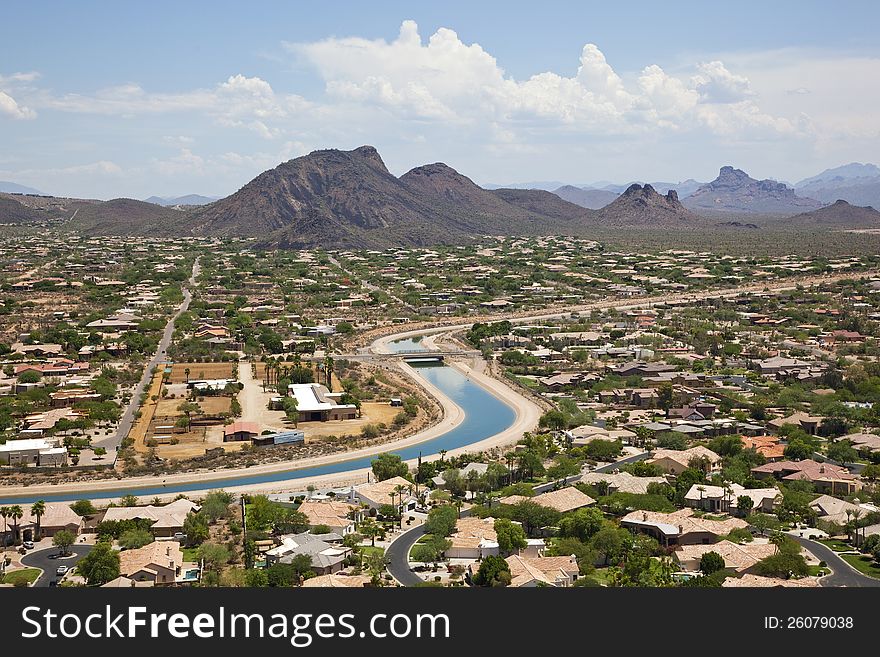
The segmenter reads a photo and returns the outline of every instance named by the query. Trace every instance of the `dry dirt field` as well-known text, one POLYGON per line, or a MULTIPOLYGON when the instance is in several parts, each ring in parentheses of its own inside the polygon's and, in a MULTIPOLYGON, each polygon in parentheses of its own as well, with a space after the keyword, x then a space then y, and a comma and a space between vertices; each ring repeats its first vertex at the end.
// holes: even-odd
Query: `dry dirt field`
POLYGON ((172 367, 172 371, 170 379, 170 383, 184 383, 186 380, 186 368, 190 369, 190 379, 221 379, 234 378, 237 374, 237 363, 233 362, 219 362, 215 363, 175 363, 172 367))

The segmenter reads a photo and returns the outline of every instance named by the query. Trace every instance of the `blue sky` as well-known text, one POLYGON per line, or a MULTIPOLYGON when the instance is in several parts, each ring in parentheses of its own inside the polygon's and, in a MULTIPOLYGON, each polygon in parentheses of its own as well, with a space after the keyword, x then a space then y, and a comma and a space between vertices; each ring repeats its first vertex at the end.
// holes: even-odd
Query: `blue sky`
POLYGON ((262 170, 320 147, 352 148, 367 142, 375 145, 397 175, 424 162, 444 161, 482 184, 558 179, 568 182, 711 179, 724 163, 741 167, 755 176, 792 181, 847 162, 876 160, 880 138, 876 109, 880 104, 880 49, 876 35, 880 2, 671 3, 397 2, 154 2, 146 3, 76 2, 18 3, 5 7, 0 53, 0 179, 30 185, 48 193, 98 197, 230 193, 262 170))

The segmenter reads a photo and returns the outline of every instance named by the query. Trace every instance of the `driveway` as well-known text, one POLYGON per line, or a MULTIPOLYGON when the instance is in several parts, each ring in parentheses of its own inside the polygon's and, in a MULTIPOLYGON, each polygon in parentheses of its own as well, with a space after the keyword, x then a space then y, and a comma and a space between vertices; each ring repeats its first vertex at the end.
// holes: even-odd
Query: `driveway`
POLYGON ((79 544, 70 547, 69 550, 74 556, 58 558, 58 549, 54 547, 33 551, 21 558, 22 565, 43 570, 43 574, 34 582, 33 587, 48 587, 50 581, 58 579, 55 573, 57 568, 62 565, 72 569, 80 559, 92 549, 92 545, 79 544))
POLYGON ((818 542, 792 534, 788 534, 795 540, 819 559, 825 561, 832 570, 832 574, 825 577, 820 580, 822 587, 880 587, 880 580, 865 575, 856 570, 829 548, 818 542))

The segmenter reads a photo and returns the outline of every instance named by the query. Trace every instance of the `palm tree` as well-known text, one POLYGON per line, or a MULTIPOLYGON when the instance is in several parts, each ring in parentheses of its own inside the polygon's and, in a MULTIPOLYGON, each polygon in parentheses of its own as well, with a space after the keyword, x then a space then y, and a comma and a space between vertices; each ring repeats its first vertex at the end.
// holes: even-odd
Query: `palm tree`
POLYGON ((325 358, 324 363, 326 380, 326 384, 328 389, 332 390, 332 372, 334 364, 334 359, 328 354, 325 358))
POLYGON ((10 515, 10 507, 6 506, 2 506, 0 509, 0 517, 2 517, 4 526, 3 531, 3 547, 5 552, 7 542, 7 534, 8 530, 7 519, 10 515))
POLYGON ((46 511, 46 503, 42 500, 38 500, 31 505, 31 514, 36 520, 36 535, 35 540, 40 540, 41 536, 41 519, 46 511))
POLYGON ((15 543, 19 540, 19 521, 23 516, 23 508, 19 505, 15 505, 10 507, 9 514, 13 521, 13 537, 15 543))
POLYGON ((440 459, 440 465, 442 466, 444 462, 445 456, 447 454, 447 450, 441 450, 439 451, 440 459))
POLYGON ((188 367, 184 369, 185 373, 186 381, 188 384, 189 380, 190 372, 190 368, 188 367))
MULTIPOLYGON (((399 484, 395 486, 394 491, 397 493, 398 497, 399 506, 402 506, 402 494, 406 489, 406 487, 399 484)), ((400 520, 400 525, 402 529, 403 514, 400 508, 398 508, 398 512, 400 520)))

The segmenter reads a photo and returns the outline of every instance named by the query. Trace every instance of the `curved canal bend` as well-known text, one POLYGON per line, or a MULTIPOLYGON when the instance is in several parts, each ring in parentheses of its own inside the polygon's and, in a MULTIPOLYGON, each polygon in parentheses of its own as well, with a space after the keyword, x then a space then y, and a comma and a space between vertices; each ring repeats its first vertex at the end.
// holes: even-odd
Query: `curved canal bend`
MULTIPOLYGON (((458 425, 440 436, 391 452, 406 460, 437 454, 442 450, 449 451, 482 441, 503 431, 514 423, 517 415, 513 408, 455 368, 441 364, 410 364, 417 374, 436 387, 464 411, 464 420, 458 425)), ((0 500, 5 504, 29 504, 39 499, 49 502, 66 501, 83 497, 95 500, 116 498, 129 494, 144 498, 209 489, 293 481, 307 477, 337 474, 370 467, 374 455, 319 465, 250 476, 220 477, 206 477, 196 481, 164 485, 128 487, 121 482, 120 488, 95 490, 84 489, 78 492, 67 492, 56 495, 5 497, 0 488, 0 500)), ((387 345, 390 350, 397 352, 426 351, 419 340, 408 338, 387 345)))

